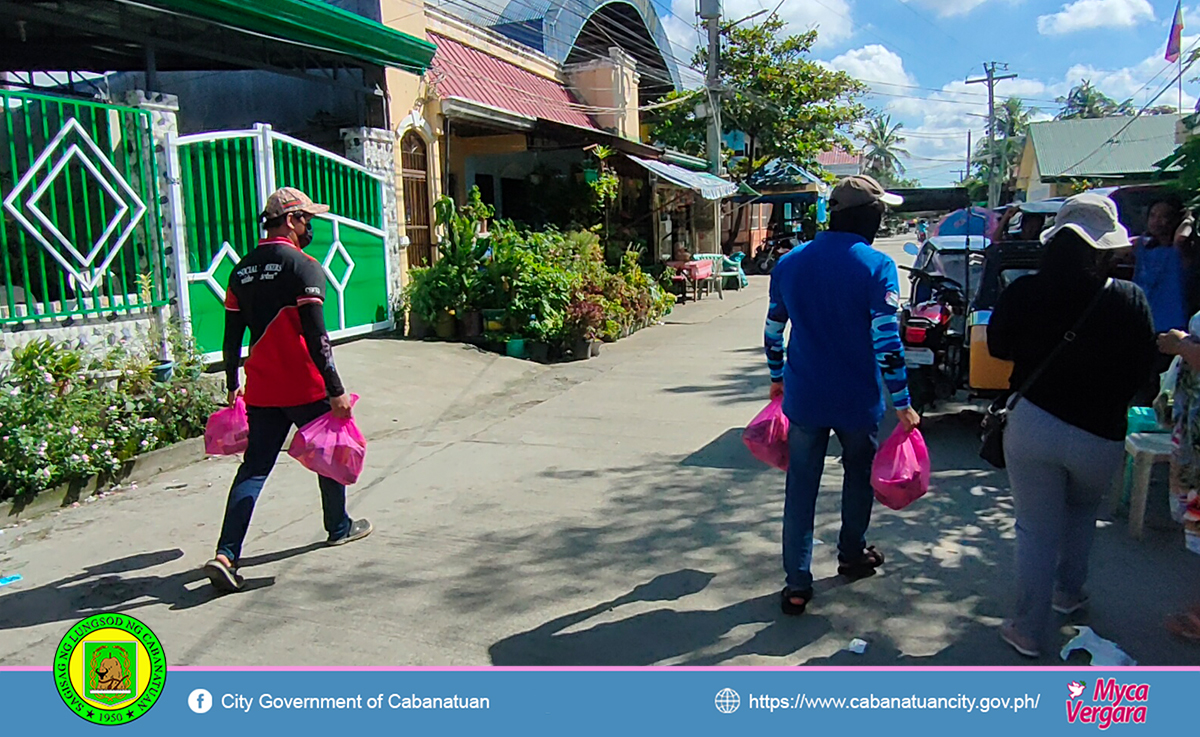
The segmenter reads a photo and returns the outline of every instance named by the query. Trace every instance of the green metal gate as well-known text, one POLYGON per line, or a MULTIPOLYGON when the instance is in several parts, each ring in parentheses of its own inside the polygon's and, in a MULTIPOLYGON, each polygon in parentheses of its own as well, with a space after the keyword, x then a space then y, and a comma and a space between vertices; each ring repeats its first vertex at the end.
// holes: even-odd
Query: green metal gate
POLYGON ((0 325, 69 323, 76 318, 129 314, 161 308, 167 304, 165 260, 157 191, 157 170, 150 132, 151 120, 147 111, 74 99, 0 90, 0 199, 4 215, 0 235, 0 325))
POLYGON ((334 339, 393 327, 389 291, 390 277, 386 246, 386 214, 383 207, 383 179, 357 164, 306 143, 274 132, 265 124, 249 131, 205 133, 174 138, 171 146, 174 189, 172 200, 177 244, 175 251, 183 314, 189 315, 190 328, 201 351, 211 360, 219 360, 223 335, 225 287, 235 264, 256 245, 261 234, 258 216, 272 190, 289 185, 305 191, 313 200, 330 205, 330 213, 314 220, 315 238, 307 253, 320 262, 328 280, 325 318, 334 339))

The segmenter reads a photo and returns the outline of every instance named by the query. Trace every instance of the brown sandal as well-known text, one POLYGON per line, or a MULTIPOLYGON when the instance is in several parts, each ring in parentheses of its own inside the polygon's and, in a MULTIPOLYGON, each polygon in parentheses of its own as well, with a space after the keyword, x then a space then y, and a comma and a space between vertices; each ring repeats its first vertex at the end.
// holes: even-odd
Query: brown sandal
POLYGON ((869 546, 857 561, 849 562, 839 558, 838 574, 853 579, 865 578, 875 574, 877 568, 883 565, 885 561, 884 555, 873 546, 869 546))
POLYGON ((1200 643, 1200 607, 1195 607, 1188 611, 1170 615, 1166 618, 1165 626, 1168 631, 1177 637, 1193 642, 1200 643))

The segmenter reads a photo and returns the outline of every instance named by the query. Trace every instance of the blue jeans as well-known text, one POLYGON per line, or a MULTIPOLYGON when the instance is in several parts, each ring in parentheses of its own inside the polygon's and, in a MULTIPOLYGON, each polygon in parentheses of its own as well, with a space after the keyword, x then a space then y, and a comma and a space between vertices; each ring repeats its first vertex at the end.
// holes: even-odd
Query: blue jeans
POLYGON ((783 530, 783 558, 787 588, 800 591, 811 589, 813 581, 811 570, 815 509, 831 432, 836 434, 843 449, 844 480, 842 494, 842 526, 838 544, 839 558, 845 561, 856 561, 864 554, 874 498, 870 477, 871 468, 878 446, 878 427, 855 431, 824 428, 810 428, 792 425, 789 430, 789 468, 787 472, 783 530))
MULTIPOLYGON (((248 445, 229 494, 217 551, 236 563, 240 556, 256 501, 272 469, 293 425, 301 427, 330 411, 330 401, 323 400, 312 404, 295 407, 247 407, 249 430, 248 445)), ((351 522, 345 508, 346 490, 343 484, 325 477, 318 477, 324 515, 324 527, 332 541, 348 534, 351 522)))

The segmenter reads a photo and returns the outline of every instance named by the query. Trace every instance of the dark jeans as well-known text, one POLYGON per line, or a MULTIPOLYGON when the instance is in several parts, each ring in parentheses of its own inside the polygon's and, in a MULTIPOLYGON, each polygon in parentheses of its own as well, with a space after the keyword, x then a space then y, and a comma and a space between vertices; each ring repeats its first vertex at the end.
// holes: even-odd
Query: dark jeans
POLYGON ((792 425, 789 430, 789 467, 787 472, 783 532, 783 559, 788 589, 806 590, 812 587, 813 579, 811 571, 815 509, 831 432, 836 434, 843 449, 842 460, 844 475, 842 495, 842 524, 838 547, 840 560, 857 561, 864 553, 874 498, 869 476, 877 449, 878 428, 856 431, 821 428, 808 428, 792 425))
MULTIPOLYGON (((312 404, 295 407, 247 407, 249 430, 248 446, 230 491, 217 550, 235 563, 240 557, 256 501, 272 469, 293 425, 300 427, 330 411, 330 401, 324 400, 312 404)), ((351 521, 345 509, 346 490, 344 485, 326 477, 318 477, 324 515, 324 527, 332 541, 344 536, 349 532, 351 521)))

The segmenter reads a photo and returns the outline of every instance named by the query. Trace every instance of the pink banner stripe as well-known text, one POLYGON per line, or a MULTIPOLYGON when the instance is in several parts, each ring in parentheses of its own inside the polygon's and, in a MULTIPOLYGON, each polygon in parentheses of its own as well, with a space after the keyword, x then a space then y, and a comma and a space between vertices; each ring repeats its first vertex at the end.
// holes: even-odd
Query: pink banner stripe
MULTIPOLYGON (((697 667, 673 666, 537 667, 493 666, 446 667, 442 666, 342 666, 328 667, 306 666, 168 666, 168 671, 191 672, 520 672, 710 672, 714 673, 743 672, 884 672, 1042 672, 1091 670, 1092 666, 1008 666, 986 667, 956 666, 818 666, 810 667, 798 666, 709 666, 697 667)), ((1099 672, 1200 672, 1200 666, 1133 666, 1129 667, 1100 667, 1094 669, 1099 672)), ((0 666, 0 672, 51 672, 53 668, 46 666, 0 666)))

